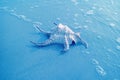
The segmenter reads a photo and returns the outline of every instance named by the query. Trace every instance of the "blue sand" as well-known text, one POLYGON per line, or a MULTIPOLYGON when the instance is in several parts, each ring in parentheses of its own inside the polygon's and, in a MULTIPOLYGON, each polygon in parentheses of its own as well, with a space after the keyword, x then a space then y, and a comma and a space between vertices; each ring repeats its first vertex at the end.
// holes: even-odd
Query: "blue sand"
POLYGON ((64 0, 1 0, 0 3, 0 80, 120 80, 120 13, 120 0, 64 0), (69 51, 63 54, 62 55, 60 51, 64 48, 59 45, 52 45, 45 47, 34 47, 29 41, 43 42, 46 38, 43 34, 40 34, 35 30, 34 25, 38 25, 44 30, 48 31, 55 26, 53 23, 58 21, 69 26, 73 31, 77 32, 81 32, 81 36, 89 45, 88 49, 86 49, 80 45, 71 46, 69 51))

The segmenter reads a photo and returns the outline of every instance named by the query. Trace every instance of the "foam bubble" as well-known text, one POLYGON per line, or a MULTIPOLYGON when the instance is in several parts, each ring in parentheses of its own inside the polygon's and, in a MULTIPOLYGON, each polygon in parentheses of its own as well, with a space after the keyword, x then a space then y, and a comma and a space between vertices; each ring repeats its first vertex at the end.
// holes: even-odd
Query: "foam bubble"
POLYGON ((92 59, 92 63, 98 65, 99 63, 96 59, 92 59))
POLYGON ((108 24, 112 27, 115 27, 115 24, 113 23, 108 24))
POLYGON ((78 1, 76 0, 71 0, 76 6, 78 3, 78 1))
POLYGON ((89 27, 86 25, 82 26, 86 29, 89 27))
POLYGON ((94 10, 89 10, 85 13, 88 14, 94 14, 94 10))
POLYGON ((97 39, 101 39, 103 38, 99 35, 98 34, 97 39))
POLYGON ((78 17, 78 13, 75 13, 74 16, 77 17, 78 17))
POLYGON ((113 13, 116 15, 118 15, 118 13, 116 12, 113 13))
POLYGON ((120 43, 120 37, 115 40, 119 43, 120 43))
POLYGON ((92 9, 96 9, 95 5, 94 7, 93 5, 92 9))
POLYGON ((73 27, 76 29, 82 29, 82 26, 76 26, 78 27, 73 27))
POLYGON ((75 25, 79 25, 79 23, 78 22, 74 22, 75 25))
POLYGON ((88 51, 84 52, 87 54, 90 54, 90 52, 88 51))
POLYGON ((105 10, 101 7, 100 6, 99 11, 105 10))
POLYGON ((88 23, 92 23, 92 21, 91 20, 87 20, 84 22, 88 23))
POLYGON ((90 0, 85 0, 83 1, 88 2, 90 0))
POLYGON ((107 74, 106 73, 102 67, 98 65, 97 67, 96 65, 96 71, 97 71, 99 75, 103 76, 107 74))
POLYGON ((108 52, 112 52, 112 49, 107 49, 108 52))
POLYGON ((62 19, 58 17, 57 20, 60 21, 62 19))
POLYGON ((96 59, 92 59, 92 63, 95 65, 97 73, 102 76, 106 75, 106 71, 101 67, 99 63, 96 59))
POLYGON ((31 8, 38 8, 40 6, 38 5, 34 5, 34 6, 29 7, 31 8))
POLYGON ((117 50, 120 50, 120 46, 118 46, 120 45, 116 46, 117 50))

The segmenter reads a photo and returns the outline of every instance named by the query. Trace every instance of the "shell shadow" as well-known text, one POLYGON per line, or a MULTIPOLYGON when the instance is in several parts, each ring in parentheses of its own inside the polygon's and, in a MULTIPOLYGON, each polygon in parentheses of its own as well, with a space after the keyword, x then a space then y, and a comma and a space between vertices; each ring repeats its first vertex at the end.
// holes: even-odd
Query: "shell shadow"
POLYGON ((37 46, 33 44, 30 42, 30 45, 27 47, 31 48, 31 51, 34 52, 40 50, 46 50, 50 49, 55 51, 57 54, 59 52, 61 54, 67 53, 62 51, 63 49, 63 45, 61 44, 52 44, 45 46, 37 46))

